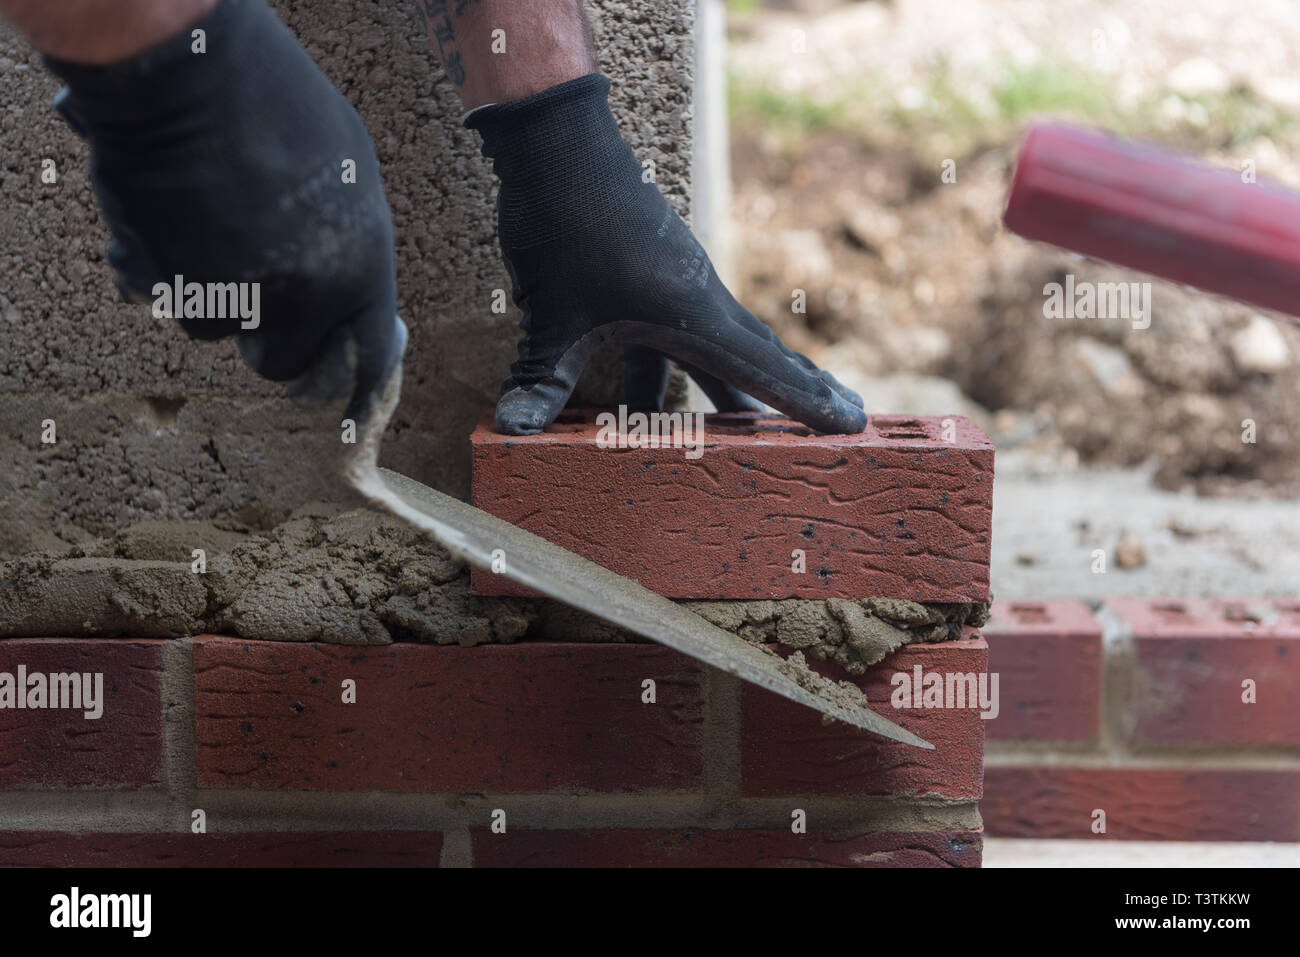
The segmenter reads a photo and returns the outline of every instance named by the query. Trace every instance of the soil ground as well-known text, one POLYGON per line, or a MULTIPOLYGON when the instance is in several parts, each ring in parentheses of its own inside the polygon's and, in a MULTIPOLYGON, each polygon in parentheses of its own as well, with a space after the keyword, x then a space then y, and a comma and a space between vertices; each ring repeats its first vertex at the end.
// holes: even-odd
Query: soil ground
POLYGON ((731 270, 738 297, 786 339, 866 395, 869 411, 971 415, 992 435, 999 449, 993 586, 997 594, 1102 596, 1115 593, 1294 594, 1300 578, 1300 375, 1300 325, 1294 320, 1019 238, 1000 226, 1001 211, 1020 138, 1033 120, 1047 118, 1099 126, 1239 169, 1249 161, 1259 174, 1300 188, 1300 14, 1286 1, 1082 0, 1045 4, 1031 0, 784 0, 729 3, 729 61, 734 195, 731 270), (1080 281, 1152 281, 1151 328, 1135 330, 1127 320, 1046 319, 1043 287, 1068 273, 1080 281), (1123 540, 1130 563, 1095 576, 1089 558, 1094 547, 1114 550, 1123 540), (791 310, 794 290, 807 292, 806 314, 791 310), (1246 419, 1255 424, 1255 442, 1243 441, 1246 419), (950 159, 957 182, 941 180, 950 159))
POLYGON ((735 260, 739 297, 792 344, 858 383, 899 373, 942 377, 974 402, 1001 449, 1035 447, 1088 464, 1150 467, 1159 487, 1238 497, 1293 495, 1300 487, 1300 376, 1300 326, 1290 319, 1154 280, 1152 328, 1135 331, 1127 320, 1045 319, 1043 286, 1071 272, 1080 281, 1148 281, 1151 277, 1022 240, 1000 227, 1001 209, 1020 136, 1033 119, 1047 117, 1099 125, 1235 167, 1250 160, 1261 174, 1300 185, 1300 97, 1294 51, 1300 50, 1300 18, 1290 5, 1258 0, 1226 6, 1205 0, 1174 4, 1087 0, 1049 5, 1018 0, 896 0, 892 3, 804 0, 732 15, 730 44, 735 260), (807 292, 807 314, 791 311, 793 290, 807 292), (1258 425, 1254 444, 1241 438, 1246 418, 1258 425), (941 182, 943 163, 955 163, 956 183, 941 182))

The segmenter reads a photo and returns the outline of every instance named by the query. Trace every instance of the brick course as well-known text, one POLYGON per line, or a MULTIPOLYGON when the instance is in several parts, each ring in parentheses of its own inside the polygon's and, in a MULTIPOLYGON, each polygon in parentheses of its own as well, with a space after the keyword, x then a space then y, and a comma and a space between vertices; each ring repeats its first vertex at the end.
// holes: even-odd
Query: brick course
MULTIPOLYGON (((711 599, 893 597, 932 602, 985 601, 988 596, 994 449, 983 432, 964 418, 873 416, 861 435, 818 435, 789 420, 753 415, 706 416, 704 454, 692 461, 681 448, 602 449, 592 414, 571 413, 543 434, 525 437, 497 435, 486 421, 473 433, 473 504, 669 597, 711 599), (794 550, 804 551, 806 572, 794 572, 794 550)), ((518 587, 499 576, 476 570, 472 583, 479 594, 522 594, 518 587)))
POLYGON ((0 641, 0 671, 17 679, 20 666, 29 675, 102 673, 103 714, 97 719, 85 718, 85 709, 18 709, 10 705, 0 709, 0 789, 36 789, 49 790, 95 788, 143 789, 161 787, 163 751, 161 686, 163 642, 151 640, 56 639, 12 639, 0 641))
POLYGON ((1300 748, 1300 603, 1130 599, 1110 605, 1133 632, 1135 655, 1133 736, 1136 742, 1191 746, 1237 745, 1300 748))
POLYGON ((745 796, 776 796, 790 794, 926 796, 977 800, 981 792, 984 722, 977 708, 892 708, 892 677, 899 671, 911 675, 918 664, 925 672, 981 674, 987 666, 987 644, 978 637, 940 645, 908 645, 857 679, 849 678, 835 666, 811 661, 815 671, 836 679, 854 681, 864 692, 875 710, 935 745, 934 751, 924 750, 862 734, 839 723, 823 724, 819 714, 755 686, 743 686, 741 699, 741 793, 745 796))
POLYGON ((1207 841, 1300 841, 1300 771, 1068 767, 990 767, 985 770, 985 798, 980 808, 988 835, 1001 837, 1207 841), (1092 833, 1093 812, 1098 809, 1106 813, 1106 834, 1092 833))
POLYGON ((1100 731, 1101 705, 1102 631, 1088 607, 1079 601, 994 602, 989 623, 980 630, 989 645, 989 670, 1000 675, 1001 708, 998 717, 988 722, 987 735, 993 740, 1094 742, 1100 731))
MULTIPOLYGON (((705 670, 684 656, 653 644, 532 642, 473 648, 411 644, 359 647, 201 636, 191 654, 164 655, 164 641, 0 641, 0 652, 36 663, 110 671, 130 662, 136 696, 108 696, 104 720, 119 730, 93 756, 99 771, 63 783, 88 789, 54 804, 22 798, 25 779, 11 775, 0 792, 0 805, 12 808, 0 837, 0 866, 431 866, 625 865, 648 866, 979 866, 982 844, 977 808, 981 739, 969 713, 898 714, 888 705, 889 666, 861 682, 882 711, 933 737, 939 752, 916 751, 909 768, 909 749, 848 728, 821 729, 817 714, 705 670), (193 808, 203 808, 208 834, 175 830, 193 808), (95 788, 112 785, 143 792, 98 804, 95 788), (150 741, 147 774, 126 741, 150 741), (507 814, 507 834, 494 834, 488 827, 496 808, 507 814), (844 753, 820 767, 807 758, 820 748, 844 753), (791 831, 791 808, 806 811, 806 833, 791 831), (355 682, 356 704, 342 703, 348 679, 355 682), (655 702, 642 703, 646 680, 654 680, 655 702), (182 692, 193 682, 192 713, 182 692), (821 736, 810 749, 808 731, 821 736)), ((984 643, 973 637, 946 645, 919 645, 899 653, 897 667, 981 669, 984 643)), ((834 665, 818 669, 842 679, 834 665)))
POLYGON ((302 790, 537 791, 669 791, 699 789, 702 779, 703 674, 694 661, 655 645, 537 643, 469 648, 399 644, 378 649, 316 644, 272 644, 207 636, 195 645, 195 695, 198 779, 201 786, 302 790), (656 681, 657 705, 641 704, 643 680, 656 681), (343 681, 355 681, 358 704, 342 703, 343 681))

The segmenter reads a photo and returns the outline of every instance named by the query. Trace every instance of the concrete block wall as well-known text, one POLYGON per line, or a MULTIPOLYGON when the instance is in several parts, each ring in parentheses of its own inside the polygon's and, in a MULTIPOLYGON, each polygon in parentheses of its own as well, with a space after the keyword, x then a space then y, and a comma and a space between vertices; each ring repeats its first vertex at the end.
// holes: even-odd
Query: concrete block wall
MULTIPOLYGON (((299 411, 245 369, 232 344, 192 344, 173 325, 152 319, 148 307, 119 303, 104 255, 107 235, 93 203, 84 146, 48 106, 58 87, 20 36, 0 25, 0 348, 0 556, 76 543, 146 519, 211 520, 264 529, 307 500, 350 500, 336 474, 337 415, 299 411), (57 425, 57 444, 41 444, 41 425, 51 418, 57 425), (56 162, 57 183, 40 182, 45 158, 56 162)), ((475 134, 460 127, 461 105, 430 52, 414 3, 401 0, 271 1, 328 76, 358 108, 374 138, 396 224, 400 313, 412 329, 401 406, 384 447, 385 464, 455 494, 468 490, 468 436, 484 407, 492 403, 514 353, 518 312, 495 316, 490 307, 494 289, 510 289, 494 238, 494 181, 475 134)), ((689 217, 693 162, 694 0, 588 0, 604 69, 613 79, 612 100, 627 138, 644 159, 654 159, 658 184, 676 209, 689 217)), ((598 396, 603 378, 598 369, 583 388, 598 396)))
POLYGON ((1001 714, 989 723, 982 816, 990 836, 1103 840, 1300 841, 1300 604, 1292 600, 1109 599, 1096 614, 1078 601, 997 601, 984 634, 989 645, 989 671, 1000 675, 1001 714))
POLYGON ((973 633, 961 641, 906 647, 857 681, 877 708, 938 746, 929 753, 821 722, 819 715, 655 645, 540 642, 472 648, 404 644, 367 648, 202 636, 194 640, 42 639, 0 641, 0 674, 102 673, 102 715, 93 720, 77 709, 0 710, 0 865, 515 866, 979 866, 982 721, 975 710, 890 708, 891 674, 913 670, 983 672, 988 646, 973 633))

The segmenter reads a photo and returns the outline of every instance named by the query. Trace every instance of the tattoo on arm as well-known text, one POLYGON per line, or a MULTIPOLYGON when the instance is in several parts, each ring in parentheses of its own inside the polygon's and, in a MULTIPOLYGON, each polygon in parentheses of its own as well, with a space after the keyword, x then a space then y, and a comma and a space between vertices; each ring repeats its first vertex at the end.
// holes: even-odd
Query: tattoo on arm
POLYGON ((469 8, 478 4, 481 0, 415 0, 428 33, 437 45, 439 57, 449 77, 458 88, 466 83, 466 72, 457 40, 453 21, 469 8))

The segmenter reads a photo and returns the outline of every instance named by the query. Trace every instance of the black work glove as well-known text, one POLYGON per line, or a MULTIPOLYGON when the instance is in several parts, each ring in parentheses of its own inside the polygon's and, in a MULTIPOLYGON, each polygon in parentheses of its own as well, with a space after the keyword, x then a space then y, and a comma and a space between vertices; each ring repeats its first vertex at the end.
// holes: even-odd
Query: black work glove
POLYGON ((55 105, 90 145, 92 184, 113 238, 108 253, 122 295, 132 301, 157 301, 155 283, 254 283, 260 284, 260 315, 255 319, 175 316, 192 337, 212 340, 237 334, 240 351, 261 376, 290 383, 290 393, 310 399, 333 400, 352 393, 345 417, 366 419, 373 396, 401 360, 407 330, 397 317, 393 229, 372 144, 359 115, 318 69, 294 37, 261 0, 224 0, 193 28, 205 31, 206 52, 194 52, 191 30, 125 62, 106 66, 87 66, 47 59, 49 67, 67 83, 55 105), (355 162, 355 182, 344 182, 345 161, 355 162))
POLYGON ((861 432, 867 422, 860 397, 804 357, 788 350, 764 324, 737 302, 719 280, 704 250, 653 183, 643 181, 641 164, 622 137, 607 102, 609 79, 593 73, 517 101, 480 108, 469 113, 464 125, 479 131, 501 182, 498 204, 499 238, 516 302, 524 311, 519 352, 496 409, 496 428, 508 434, 534 434, 553 421, 562 409, 595 345, 611 338, 672 356, 683 364, 720 407, 742 407, 746 392, 823 433, 861 432))

